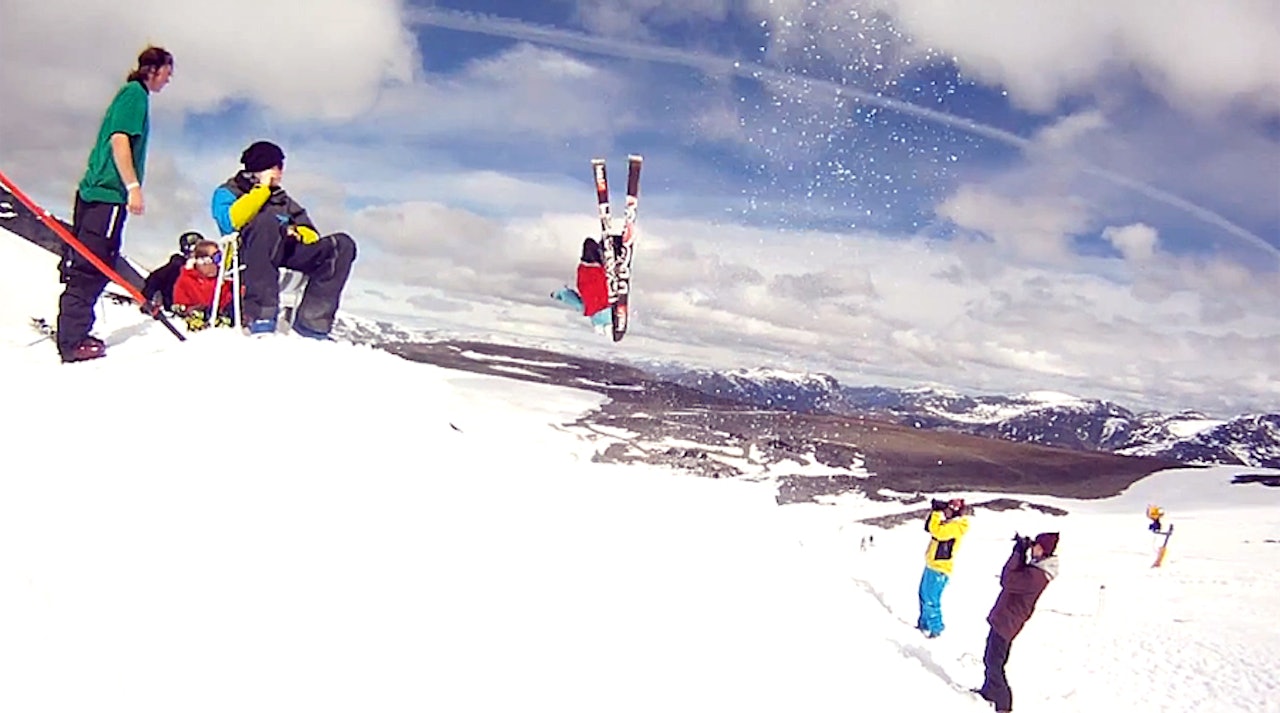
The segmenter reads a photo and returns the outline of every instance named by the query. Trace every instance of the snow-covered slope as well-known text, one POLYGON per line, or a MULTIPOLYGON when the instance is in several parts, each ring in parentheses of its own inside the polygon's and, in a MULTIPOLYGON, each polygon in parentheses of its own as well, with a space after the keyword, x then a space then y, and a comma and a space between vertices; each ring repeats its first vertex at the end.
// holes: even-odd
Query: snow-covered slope
MULTIPOLYGON (((947 629, 942 638, 923 646, 937 670, 956 681, 980 680, 984 618, 998 591, 997 575, 1015 532, 1060 531, 1061 575, 1048 587, 1030 623, 1014 643, 1009 672, 1018 711, 1280 711, 1280 677, 1267 650, 1280 644, 1280 629, 1264 624, 1277 614, 1272 588, 1280 581, 1280 488, 1232 483, 1236 476, 1253 470, 1222 467, 1169 471, 1144 479, 1113 499, 1081 502, 1054 498, 1028 498, 1036 503, 1069 509, 1068 517, 1050 518, 1030 510, 976 513, 942 602, 947 629), (1163 567, 1152 568, 1160 539, 1146 530, 1145 507, 1153 502, 1167 509, 1164 524, 1175 526, 1163 567)), ((881 515, 883 506, 855 499, 787 509, 785 514, 811 533, 800 537, 814 558, 846 563, 852 581, 883 603, 883 609, 907 624, 915 620, 917 577, 912 577, 928 539, 915 521, 885 533, 848 522, 869 509, 881 515), (876 544, 862 551, 859 544, 870 535, 876 544)))
POLYGON ((1060 530, 1063 570, 1016 644, 1009 670, 1020 711, 1277 711, 1280 676, 1269 662, 1280 641, 1274 592, 1280 573, 1280 489, 1229 484, 1234 470, 1172 471, 1143 481, 1119 498, 1089 504, 1034 497, 1072 511, 1063 519, 1024 510, 976 514, 943 603, 948 631, 931 642, 914 630, 914 600, 926 539, 916 523, 885 531, 855 521, 897 506, 853 497, 779 508, 767 483, 699 478, 656 467, 603 464, 592 457, 607 445, 567 426, 604 398, 585 392, 419 365, 365 346, 282 337, 252 340, 229 330, 208 330, 181 344, 130 308, 106 306, 100 331, 112 345, 107 359, 63 366, 47 342, 31 346, 30 315, 52 315, 58 287, 48 255, 0 232, 0 367, 6 428, 0 470, 0 711, 312 711, 829 711, 943 709, 957 713, 991 710, 963 689, 978 683, 986 616, 1012 531, 1060 530), (1152 499, 1164 504, 1177 531, 1167 564, 1156 571, 1141 509, 1152 499), (876 545, 860 552, 859 541, 872 533, 876 545))

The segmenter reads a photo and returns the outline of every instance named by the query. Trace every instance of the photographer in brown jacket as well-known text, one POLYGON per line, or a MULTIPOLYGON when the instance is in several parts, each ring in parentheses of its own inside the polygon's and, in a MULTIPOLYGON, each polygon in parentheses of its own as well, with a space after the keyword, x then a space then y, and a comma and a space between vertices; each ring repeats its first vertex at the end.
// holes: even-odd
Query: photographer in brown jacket
POLYGON ((1012 709, 1012 694, 1005 672, 1012 642, 1032 615, 1037 601, 1049 583, 1058 573, 1058 562, 1055 553, 1059 538, 1058 533, 1041 533, 1033 539, 1016 535, 1014 548, 1001 573, 1001 591, 987 619, 991 627, 987 640, 984 656, 985 675, 982 687, 974 691, 993 704, 998 713, 1009 713, 1012 709))

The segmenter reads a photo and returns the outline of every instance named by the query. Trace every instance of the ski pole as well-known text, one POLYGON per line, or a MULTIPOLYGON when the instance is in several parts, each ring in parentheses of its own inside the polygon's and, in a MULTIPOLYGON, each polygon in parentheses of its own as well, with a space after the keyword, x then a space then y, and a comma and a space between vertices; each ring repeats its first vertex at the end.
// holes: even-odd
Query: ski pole
POLYGON ((159 308, 149 302, 138 289, 124 279, 62 226, 48 211, 43 209, 17 187, 4 173, 0 171, 0 185, 27 207, 39 220, 65 243, 70 246, 97 268, 102 274, 122 288, 140 305, 145 313, 163 324, 169 332, 182 341, 186 339, 165 317, 159 308))

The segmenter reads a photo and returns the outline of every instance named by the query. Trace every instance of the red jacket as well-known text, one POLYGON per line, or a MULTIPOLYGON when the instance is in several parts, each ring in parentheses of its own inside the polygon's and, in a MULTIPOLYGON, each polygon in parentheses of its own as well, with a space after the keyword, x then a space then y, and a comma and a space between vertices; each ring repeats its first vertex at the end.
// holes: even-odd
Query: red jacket
POLYGON ((1000 580, 1002 589, 987 620, 994 630, 1007 642, 1012 642, 1031 616, 1039 598, 1048 584, 1057 574, 1057 559, 1053 556, 1026 564, 1021 551, 1015 551, 1004 566, 1000 580))
POLYGON ((580 263, 577 272, 577 290, 584 304, 584 316, 590 316, 604 309, 609 307, 609 300, 607 282, 604 268, 601 264, 585 263, 580 263))
MULTIPOLYGON (((190 309, 201 309, 207 311, 212 302, 217 281, 217 277, 206 277, 193 267, 183 267, 174 285, 173 296, 173 304, 181 305, 190 309)), ((233 287, 231 281, 225 281, 219 296, 219 313, 231 305, 233 287)))

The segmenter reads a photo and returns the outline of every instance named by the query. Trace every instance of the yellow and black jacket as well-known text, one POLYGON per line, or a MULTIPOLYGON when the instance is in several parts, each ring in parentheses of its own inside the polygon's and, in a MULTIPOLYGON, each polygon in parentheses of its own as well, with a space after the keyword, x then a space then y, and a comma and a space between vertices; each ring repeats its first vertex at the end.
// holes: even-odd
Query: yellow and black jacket
POLYGON ((281 188, 256 184, 251 174, 240 172, 215 190, 211 207, 214 219, 223 235, 238 231, 261 213, 265 212, 273 215, 284 230, 304 244, 314 244, 319 238, 319 233, 304 209, 281 188))
POLYGON ((942 511, 934 510, 926 518, 926 529, 932 537, 926 552, 926 567, 949 576, 952 572, 954 556, 961 540, 967 531, 968 525, 967 517, 961 515, 945 520, 942 511))

